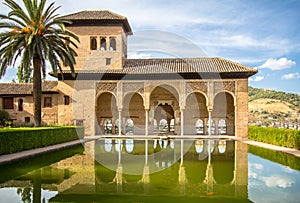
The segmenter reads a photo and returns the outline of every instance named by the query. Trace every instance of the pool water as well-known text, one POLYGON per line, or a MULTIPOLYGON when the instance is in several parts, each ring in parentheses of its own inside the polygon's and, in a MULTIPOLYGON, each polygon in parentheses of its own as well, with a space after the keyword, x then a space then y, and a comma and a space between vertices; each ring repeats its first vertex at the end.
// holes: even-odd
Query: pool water
POLYGON ((225 140, 142 140, 100 139, 96 141, 85 143, 84 147, 78 146, 7 165, 1 165, 0 170, 0 202, 110 202, 183 202, 187 203, 194 202, 300 202, 300 159, 294 156, 251 146, 240 142, 225 140))

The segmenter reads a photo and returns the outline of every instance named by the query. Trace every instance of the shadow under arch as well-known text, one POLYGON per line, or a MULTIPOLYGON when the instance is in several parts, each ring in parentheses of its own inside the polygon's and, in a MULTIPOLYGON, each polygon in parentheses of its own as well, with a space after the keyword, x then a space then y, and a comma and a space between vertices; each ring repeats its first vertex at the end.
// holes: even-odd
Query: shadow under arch
MULTIPOLYGON (((133 132, 131 133, 138 134, 144 134, 145 130, 145 115, 144 100, 142 96, 139 93, 135 92, 131 92, 126 94, 123 100, 123 110, 122 115, 123 119, 124 119, 122 123, 125 124, 129 118, 130 119, 132 120, 134 124, 133 132)), ((122 133, 126 133, 126 130, 123 129, 122 133)))
MULTIPOLYGON (((114 124, 116 120, 117 118, 118 120, 118 115, 117 102, 116 98, 114 94, 110 92, 102 92, 96 96, 96 109, 95 130, 96 134, 105 134, 105 123, 107 119, 111 120, 111 123, 114 124)), ((115 127, 113 124, 111 133, 115 135, 115 127)))
MULTIPOLYGON (((193 92, 187 96, 186 101, 186 107, 184 113, 184 125, 184 129, 186 134, 197 134, 197 130, 195 125, 196 123, 199 119, 203 121, 205 124, 205 122, 208 118, 207 102, 207 98, 206 97, 203 93, 197 92, 193 92)), ((203 133, 205 133, 205 129, 204 128, 203 133)))
POLYGON ((154 124, 154 120, 156 120, 158 125, 161 120, 165 119, 166 120, 168 125, 168 129, 163 133, 169 133, 172 131, 172 133, 176 134, 178 131, 180 124, 176 118, 180 117, 179 97, 178 90, 170 85, 166 84, 162 84, 158 86, 157 86, 151 91, 150 98, 150 113, 149 111, 151 126, 150 124, 150 129, 154 129, 155 128, 154 124), (174 119, 174 125, 172 122, 172 130, 170 129, 172 119, 174 119))
POLYGON ((235 133, 235 101, 234 96, 230 93, 223 91, 225 92, 220 92, 216 94, 214 98, 214 102, 212 114, 212 118, 214 121, 216 125, 218 125, 220 120, 224 119, 226 122, 226 129, 223 129, 227 132, 216 132, 216 134, 221 134, 234 135, 235 133))

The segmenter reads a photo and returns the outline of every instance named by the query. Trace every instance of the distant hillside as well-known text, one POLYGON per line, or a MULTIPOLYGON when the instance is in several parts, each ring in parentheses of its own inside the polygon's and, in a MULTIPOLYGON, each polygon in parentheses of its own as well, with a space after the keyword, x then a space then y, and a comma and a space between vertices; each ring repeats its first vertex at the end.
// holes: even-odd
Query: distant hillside
POLYGON ((287 93, 280 91, 269 90, 265 89, 255 88, 249 86, 249 102, 259 99, 270 99, 277 100, 291 104, 291 106, 290 107, 295 110, 298 109, 300 109, 300 95, 291 93, 287 93))
POLYGON ((257 88, 249 87, 249 124, 252 125, 265 126, 269 126, 285 128, 291 128, 298 129, 300 125, 300 118, 299 120, 300 112, 300 95, 291 93, 286 93, 284 92, 257 88))

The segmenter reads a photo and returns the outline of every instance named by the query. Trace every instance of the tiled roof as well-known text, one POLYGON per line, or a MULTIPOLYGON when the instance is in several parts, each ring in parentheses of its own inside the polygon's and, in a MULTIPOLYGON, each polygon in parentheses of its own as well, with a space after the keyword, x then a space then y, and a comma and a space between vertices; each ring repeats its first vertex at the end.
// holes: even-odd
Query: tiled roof
MULTIPOLYGON (((159 58, 161 59, 156 58, 152 59, 126 59, 124 65, 123 69, 116 69, 92 70, 93 68, 92 66, 90 70, 81 70, 80 73, 99 73, 132 74, 149 74, 172 73, 243 73, 256 74, 257 70, 235 62, 220 58, 159 58)), ((64 73, 70 73, 70 70, 65 70, 64 73)))
MULTIPOLYGON (((0 95, 31 95, 33 90, 33 84, 31 83, 0 83, 0 95)), ((44 81, 42 85, 42 92, 49 92, 54 93, 58 91, 57 89, 58 81, 44 81)))
POLYGON ((126 17, 120 15, 107 10, 93 10, 87 11, 83 11, 67 15, 60 17, 61 18, 69 20, 126 20, 126 17))
POLYGON ((84 22, 89 21, 93 21, 93 22, 97 21, 99 22, 103 21, 107 23, 108 22, 113 22, 117 23, 121 22, 124 26, 125 27, 125 31, 129 34, 132 34, 132 31, 127 19, 127 18, 121 15, 115 13, 108 10, 85 10, 87 11, 83 11, 67 15, 59 17, 59 18, 69 20, 73 22, 74 23, 84 21, 84 22))

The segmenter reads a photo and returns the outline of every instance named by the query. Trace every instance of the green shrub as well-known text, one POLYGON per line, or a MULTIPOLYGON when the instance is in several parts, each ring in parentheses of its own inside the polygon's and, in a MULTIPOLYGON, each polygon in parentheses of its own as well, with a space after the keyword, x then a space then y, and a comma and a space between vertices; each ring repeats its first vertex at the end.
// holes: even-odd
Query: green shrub
POLYGON ((287 147, 291 148, 300 149, 300 131, 298 130, 285 129, 271 128, 266 128, 254 126, 249 126, 248 136, 251 140, 273 144, 279 146, 287 147))
POLYGON ((10 118, 8 112, 4 111, 5 110, 0 110, 0 126, 5 126, 6 124, 6 120, 7 122, 10 118))
POLYGON ((55 144, 62 143, 74 140, 81 139, 84 137, 84 127, 43 127, 41 128, 6 128, 0 129, 0 154, 6 154, 13 153, 21 151, 43 147, 55 144))

